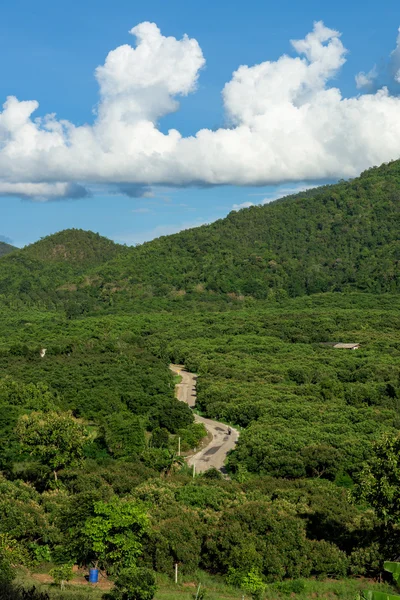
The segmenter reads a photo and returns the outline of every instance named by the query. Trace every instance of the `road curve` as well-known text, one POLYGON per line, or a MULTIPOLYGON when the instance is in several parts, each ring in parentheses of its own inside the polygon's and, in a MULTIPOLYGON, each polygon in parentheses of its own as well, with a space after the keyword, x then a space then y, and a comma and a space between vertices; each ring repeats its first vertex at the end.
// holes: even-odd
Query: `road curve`
MULTIPOLYGON (((231 435, 228 435, 228 428, 225 424, 194 414, 195 422, 204 424, 208 432, 212 435, 212 439, 207 446, 188 459, 189 466, 195 465, 195 472, 201 473, 212 468, 225 472, 225 462, 228 452, 235 448, 237 442, 239 437, 239 432, 235 429, 231 427, 231 435)), ((170 368, 172 372, 182 377, 181 383, 176 385, 176 396, 178 400, 186 402, 191 408, 195 408, 196 396, 196 385, 197 375, 186 371, 183 365, 170 364, 170 368)))

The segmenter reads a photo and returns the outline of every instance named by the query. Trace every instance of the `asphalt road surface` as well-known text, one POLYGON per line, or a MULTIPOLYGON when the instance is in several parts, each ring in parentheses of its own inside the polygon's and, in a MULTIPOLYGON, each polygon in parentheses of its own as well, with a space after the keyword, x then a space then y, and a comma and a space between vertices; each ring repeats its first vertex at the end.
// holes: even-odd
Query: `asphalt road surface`
MULTIPOLYGON (((236 429, 232 428, 229 436, 227 425, 195 414, 195 422, 204 424, 208 432, 212 435, 212 439, 208 445, 188 459, 189 466, 195 465, 195 470, 198 474, 211 468, 215 468, 223 472, 225 462, 228 452, 234 448, 239 437, 239 433, 236 429)), ((182 377, 182 382, 176 385, 176 396, 178 400, 186 402, 191 408, 195 408, 196 398, 196 385, 197 375, 186 371, 183 365, 170 365, 170 369, 176 374, 182 377)))

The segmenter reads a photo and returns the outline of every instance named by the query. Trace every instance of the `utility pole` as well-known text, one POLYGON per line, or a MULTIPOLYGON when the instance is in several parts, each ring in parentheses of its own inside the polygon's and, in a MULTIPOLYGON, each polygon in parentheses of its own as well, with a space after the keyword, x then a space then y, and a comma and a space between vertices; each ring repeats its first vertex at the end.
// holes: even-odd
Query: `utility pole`
POLYGON ((193 463, 193 480, 195 477, 195 463, 193 463))
POLYGON ((178 563, 175 563, 175 584, 179 583, 178 582, 178 563))
POLYGON ((182 438, 178 437, 178 456, 182 455, 181 454, 181 439, 182 438))

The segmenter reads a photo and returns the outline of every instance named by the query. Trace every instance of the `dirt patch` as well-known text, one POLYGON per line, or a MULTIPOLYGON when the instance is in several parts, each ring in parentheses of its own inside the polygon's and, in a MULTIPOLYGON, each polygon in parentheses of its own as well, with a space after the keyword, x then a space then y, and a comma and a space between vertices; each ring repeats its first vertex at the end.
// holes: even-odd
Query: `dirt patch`
POLYGON ((53 578, 47 574, 31 574, 31 577, 39 582, 43 584, 50 584, 54 582, 53 578))
MULTIPOLYGON (((69 586, 80 586, 88 588, 89 586, 93 588, 100 589, 106 591, 113 589, 113 582, 99 574, 99 582, 96 584, 89 583, 88 581, 82 573, 77 573, 73 579, 66 584, 69 586)), ((41 584, 46 585, 53 584, 54 582, 53 578, 48 574, 34 573, 30 575, 33 579, 41 584)))

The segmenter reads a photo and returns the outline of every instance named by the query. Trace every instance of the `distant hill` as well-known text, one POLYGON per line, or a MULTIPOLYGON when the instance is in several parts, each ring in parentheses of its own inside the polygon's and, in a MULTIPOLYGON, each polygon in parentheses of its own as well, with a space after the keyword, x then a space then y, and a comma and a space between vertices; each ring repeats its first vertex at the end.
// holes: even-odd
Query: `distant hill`
POLYGON ((190 294, 194 298, 209 295, 237 298, 243 296, 265 299, 351 289, 375 293, 400 291, 400 160, 367 171, 354 180, 314 189, 281 199, 270 204, 243 209, 211 224, 157 239, 136 247, 127 248, 91 232, 67 230, 51 236, 6 257, 0 263, 0 295, 17 295, 30 301, 71 302, 93 307, 98 301, 112 303, 111 297, 145 299, 190 294))
POLYGON ((118 255, 123 247, 108 239, 94 232, 77 229, 68 229, 41 239, 41 240, 26 247, 22 251, 23 255, 43 262, 52 263, 69 264, 80 269, 97 266, 113 258, 118 255))
POLYGON ((0 257, 4 256, 17 249, 13 246, 4 242, 1 242, 0 240, 0 257))
POLYGON ((75 229, 70 229, 46 237, 35 243, 4 257, 0 263, 0 294, 5 297, 16 296, 29 302, 39 302, 47 304, 57 304, 59 297, 58 291, 64 288, 72 292, 76 287, 74 282, 80 279, 84 274, 126 251, 125 247, 117 244, 98 234, 75 229))

